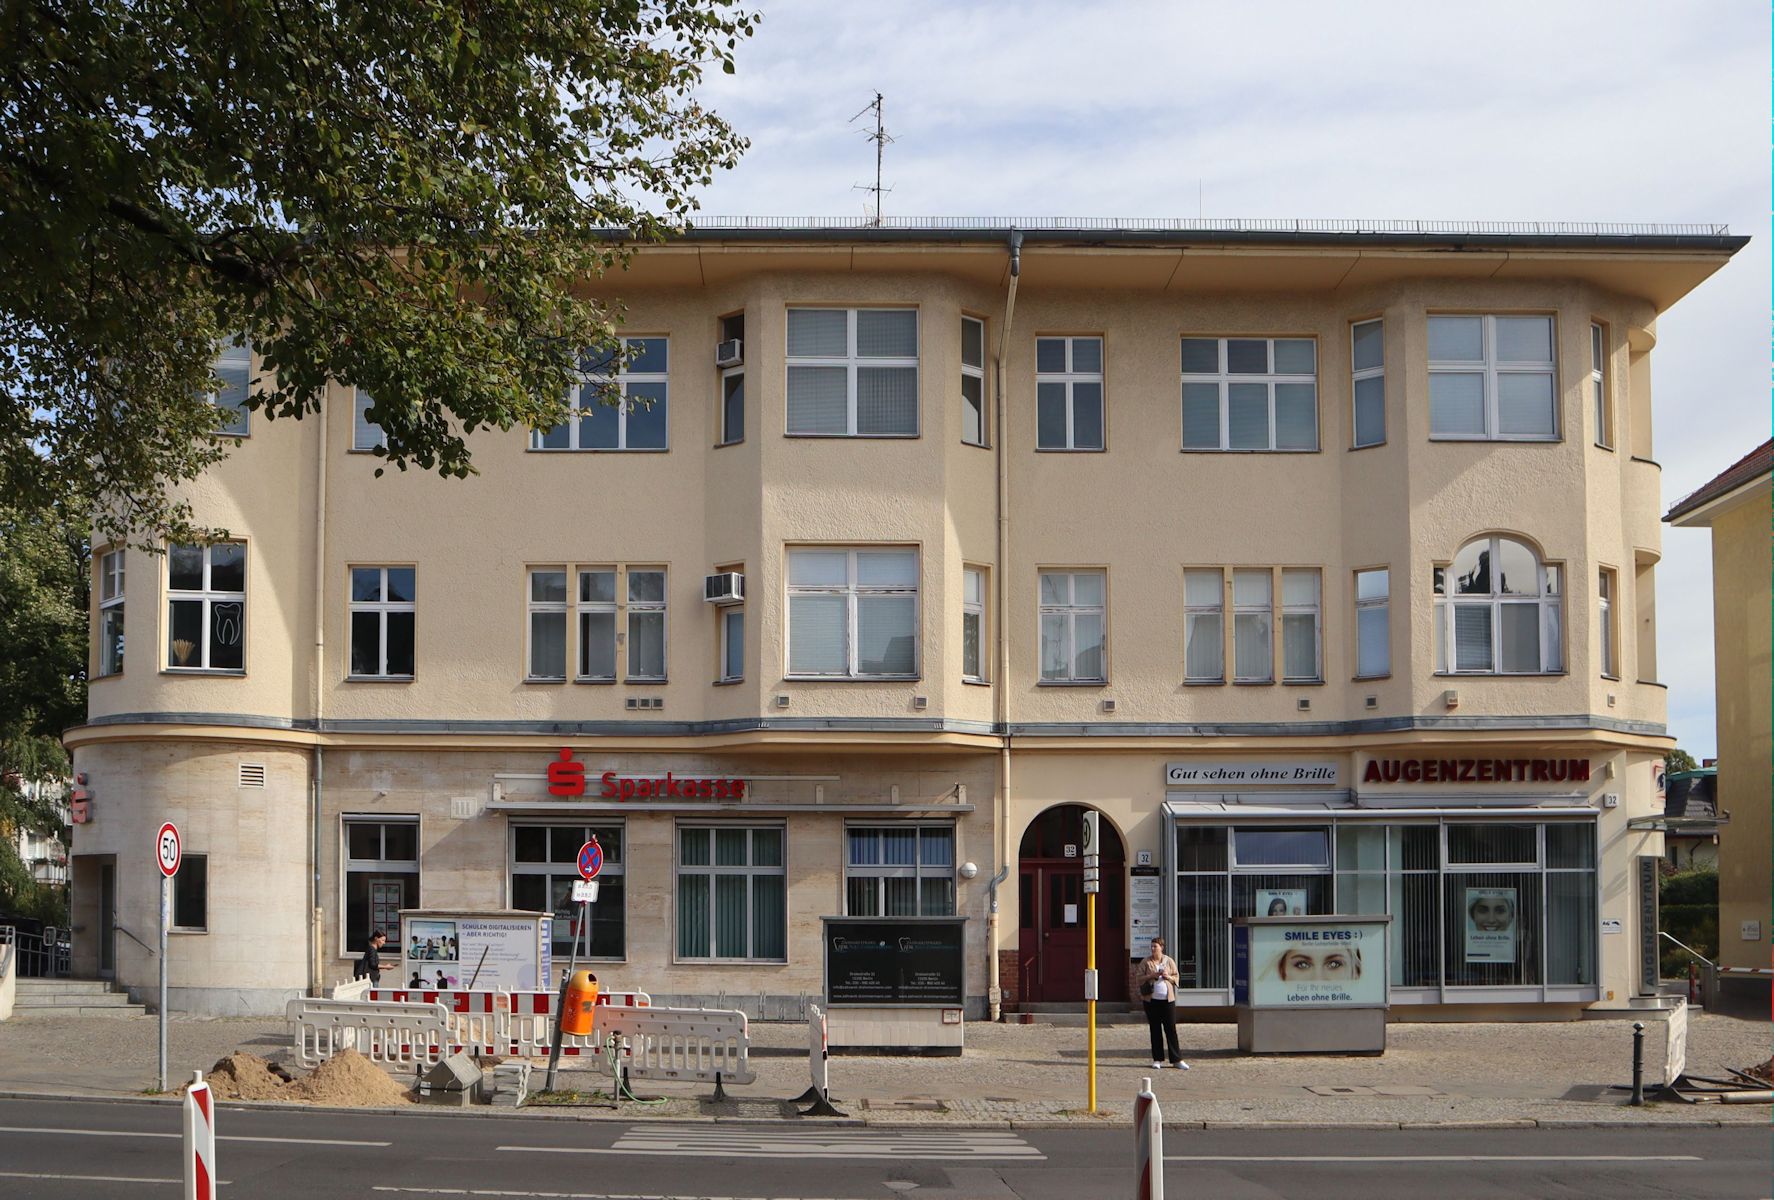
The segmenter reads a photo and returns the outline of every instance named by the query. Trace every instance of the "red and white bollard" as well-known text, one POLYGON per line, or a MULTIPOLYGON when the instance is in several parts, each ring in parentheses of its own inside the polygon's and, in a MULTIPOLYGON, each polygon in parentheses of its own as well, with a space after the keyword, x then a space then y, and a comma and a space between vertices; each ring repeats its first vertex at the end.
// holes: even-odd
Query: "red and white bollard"
POLYGON ((1137 1177, 1135 1196, 1140 1200, 1163 1200, 1164 1192, 1163 1169, 1163 1132, 1161 1111, 1155 1095, 1152 1091, 1150 1077, 1142 1078, 1142 1087, 1136 1098, 1134 1117, 1136 1141, 1137 1177))
POLYGON ((212 1091, 200 1072, 194 1072, 194 1082, 187 1088, 183 1108, 184 1200, 216 1200, 214 1107, 212 1091))

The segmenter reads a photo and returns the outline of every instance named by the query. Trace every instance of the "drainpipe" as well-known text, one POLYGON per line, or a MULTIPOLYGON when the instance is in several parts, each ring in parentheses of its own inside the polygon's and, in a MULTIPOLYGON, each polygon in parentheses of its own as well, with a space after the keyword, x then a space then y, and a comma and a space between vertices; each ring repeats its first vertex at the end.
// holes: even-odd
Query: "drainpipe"
POLYGON ((997 859, 1001 867, 988 888, 988 995, 990 1020, 997 1021, 1003 1016, 998 943, 999 923, 997 889, 1009 874, 1007 819, 1011 774, 1011 742, 1008 727, 1008 697, 1010 681, 1010 660, 1007 632, 1009 521, 1006 407, 1006 360, 1020 273, 1021 231, 1012 229, 1008 237, 1009 275, 1005 313, 1000 332, 1000 345, 995 365, 995 462, 997 474, 997 529, 996 545, 998 585, 995 591, 995 654, 994 719, 1000 738, 1000 780, 996 798, 997 859))
POLYGON ((318 448, 315 480, 313 588, 314 624, 314 652, 310 704, 317 740, 313 746, 309 804, 310 814, 309 857, 311 869, 311 910, 309 924, 309 994, 319 996, 324 988, 324 949, 320 850, 322 842, 322 793, 324 774, 324 750, 319 741, 323 703, 326 551, 325 526, 329 442, 327 416, 331 406, 322 403, 318 416, 318 448))

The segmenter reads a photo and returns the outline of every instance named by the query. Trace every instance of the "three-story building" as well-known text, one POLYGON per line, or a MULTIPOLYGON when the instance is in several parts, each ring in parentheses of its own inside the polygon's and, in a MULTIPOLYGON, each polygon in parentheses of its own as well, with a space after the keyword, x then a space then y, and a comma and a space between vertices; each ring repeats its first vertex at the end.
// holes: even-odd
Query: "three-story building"
MULTIPOLYGON (((1105 816, 1099 956, 1123 964, 1161 931, 1182 968, 1181 1002, 1211 1010, 1231 1003, 1228 919, 1262 910, 1392 914, 1391 999, 1401 1008, 1622 1006, 1654 990, 1654 919, 1642 914, 1640 870, 1664 848, 1627 821, 1660 811, 1655 771, 1669 742, 1654 650, 1660 492, 1652 451, 1649 359, 1657 317, 1744 244, 1716 227, 1167 226, 1159 223, 792 225, 713 221, 597 283, 625 301, 631 354, 615 376, 591 362, 579 418, 553 431, 474 434, 476 478, 374 477, 378 432, 351 386, 331 386, 319 417, 275 424, 241 413, 236 450, 190 491, 197 520, 228 528, 231 541, 154 556, 98 546, 91 720, 67 736, 95 801, 74 845, 76 967, 145 985, 158 888, 148 846, 164 818, 185 831, 170 964, 178 1007, 260 1012, 347 975, 369 932, 414 907, 566 910, 575 851, 594 832, 608 857, 589 942, 609 984, 787 1014, 823 990, 822 916, 966 915, 969 1015, 1083 996, 1082 812, 1105 816), (1471 898, 1506 907, 1510 938, 1473 953, 1471 898), (550 791, 547 768, 569 760, 586 786, 550 791)), ((242 346, 222 366, 245 387, 256 362, 242 346)), ((1125 975, 1109 970, 1103 998, 1126 998, 1125 975)))

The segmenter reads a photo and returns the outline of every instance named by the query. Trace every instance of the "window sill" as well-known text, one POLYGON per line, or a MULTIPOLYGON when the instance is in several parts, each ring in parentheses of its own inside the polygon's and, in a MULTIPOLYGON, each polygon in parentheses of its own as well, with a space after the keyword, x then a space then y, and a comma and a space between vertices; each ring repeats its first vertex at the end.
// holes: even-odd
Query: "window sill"
POLYGON ((1037 687, 1060 688, 1103 688, 1109 686, 1109 681, 1104 679, 1066 680, 1056 680, 1042 679, 1037 682, 1037 687))
POLYGON ((200 676, 243 677, 247 674, 244 668, 234 669, 183 667, 169 667, 161 668, 161 673, 167 675, 200 676))
POLYGON ((1231 454, 1240 455, 1263 454, 1278 454, 1289 455, 1322 453, 1321 447, 1301 448, 1228 448, 1182 447, 1179 453, 1188 454, 1231 454))
POLYGON ((1433 443, 1499 443, 1529 445, 1560 445, 1564 439, 1556 436, 1485 436, 1463 435, 1438 435, 1430 434, 1429 441, 1433 443))
POLYGON ((169 936, 182 936, 207 935, 209 931, 207 928, 169 926, 167 931, 169 936))
POLYGON ((377 451, 386 449, 385 445, 376 447, 361 447, 353 446, 348 449, 347 453, 352 454, 370 456, 377 456, 377 451))
POLYGON ((572 682, 577 685, 600 686, 614 686, 618 681, 613 677, 573 677, 572 682))
POLYGON ((626 678, 622 681, 627 685, 634 686, 664 686, 670 681, 665 677, 646 677, 644 678, 626 678))
POLYGON ((1595 448, 1601 449, 1613 453, 1615 452, 1615 447, 1598 441, 1594 443, 1595 448))
POLYGON ((1298 679, 1284 678, 1282 682, 1283 686, 1292 687, 1324 687, 1327 681, 1323 678, 1298 679))
POLYGON ((409 683, 414 682, 414 675, 358 675, 352 674, 344 677, 344 682, 351 683, 409 683))
POLYGON ((1367 675, 1356 675, 1351 678, 1352 682, 1362 683, 1363 682, 1373 682, 1387 680, 1393 677, 1389 671, 1383 674, 1367 675))
POLYGON ((1387 445, 1386 441, 1379 442, 1361 445, 1351 445, 1350 450, 1356 451, 1381 448, 1387 445))
POLYGON ((1226 682, 1224 676, 1211 679, 1184 679, 1183 686, 1188 687, 1214 687, 1225 686, 1226 682))
POLYGON ((1047 454, 1089 454, 1106 453, 1106 447, 1046 447, 1037 446, 1035 452, 1047 454))
POLYGON ((1662 683, 1654 680, 1647 680, 1641 679, 1636 681, 1639 685, 1655 687, 1661 689, 1667 690, 1668 685, 1662 683))
POLYGON ((1231 683, 1236 687, 1271 687, 1276 685, 1276 680, 1272 679, 1234 679, 1231 683))
POLYGON ((1600 678, 1612 682, 1621 682, 1622 677, 1616 674, 1611 674, 1607 672, 1600 672, 1600 678))
POLYGON ((1569 671, 1557 671, 1523 672, 1450 672, 1442 671, 1434 672, 1432 677, 1451 679, 1537 679, 1560 678, 1568 676, 1569 671))
POLYGON ((716 442, 713 446, 714 449, 721 449, 744 444, 745 438, 740 438, 729 441, 716 442))
POLYGON ((525 684, 538 684, 549 685, 564 684, 568 682, 567 677, 539 677, 527 676, 521 681, 525 684))
POLYGON ((713 965, 737 967, 782 967, 788 964, 788 959, 681 958, 673 958, 672 966, 708 966, 713 965))
MULTIPOLYGON (((820 433, 797 433, 785 430, 784 438, 810 440, 918 440, 922 433, 890 434, 842 434, 820 433)), ((719 962, 728 960, 705 960, 719 962)))
POLYGON ((887 683, 915 683, 923 681, 921 675, 784 675, 784 682, 887 683))
POLYGON ((743 676, 736 678, 728 678, 718 679, 712 682, 710 686, 719 687, 730 687, 744 683, 743 676))
POLYGON ((1634 454, 1629 457, 1631 461, 1645 464, 1661 470, 1661 464, 1655 460, 1634 454))
POLYGON ((972 678, 964 677, 960 680, 964 686, 981 687, 989 688, 992 682, 983 678, 972 678))
POLYGON ((670 452, 668 447, 531 447, 525 452, 543 454, 664 454, 670 452))
POLYGON ((986 450, 992 449, 990 442, 977 442, 961 439, 961 445, 986 450))
POLYGON ((89 684, 107 680, 121 678, 125 672, 120 670, 106 674, 95 674, 90 677, 89 684))

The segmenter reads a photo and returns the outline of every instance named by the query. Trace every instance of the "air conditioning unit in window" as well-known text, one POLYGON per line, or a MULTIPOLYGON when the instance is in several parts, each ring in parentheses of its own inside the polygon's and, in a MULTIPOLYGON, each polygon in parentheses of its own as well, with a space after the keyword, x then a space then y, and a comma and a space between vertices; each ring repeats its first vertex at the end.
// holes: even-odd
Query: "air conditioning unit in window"
POLYGON ((742 603, 744 599, 744 575, 737 572, 724 572, 705 576, 705 600, 716 605, 734 605, 742 603))
POLYGON ((717 368, 725 368, 738 366, 743 363, 743 345, 741 339, 736 338, 717 343, 715 354, 717 368))

